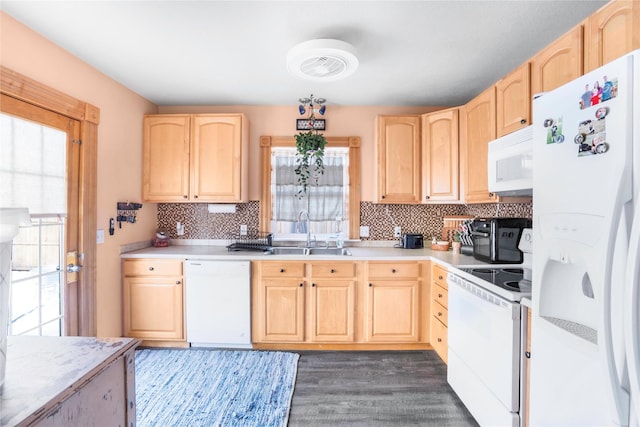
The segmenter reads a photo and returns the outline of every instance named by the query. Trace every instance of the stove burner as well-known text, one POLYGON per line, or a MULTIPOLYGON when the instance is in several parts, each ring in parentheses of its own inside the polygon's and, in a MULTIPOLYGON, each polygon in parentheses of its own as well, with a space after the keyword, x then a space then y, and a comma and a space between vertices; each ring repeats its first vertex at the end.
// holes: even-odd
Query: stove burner
POLYGON ((518 274, 520 275, 523 274, 523 269, 517 268, 504 268, 501 270, 507 273, 518 274))
POLYGON ((502 286, 507 289, 518 291, 520 290, 519 281, 505 281, 507 282, 503 282, 502 286))
POLYGON ((474 268, 470 271, 473 273, 486 274, 494 274, 498 272, 499 271, 495 269, 485 268, 474 268))

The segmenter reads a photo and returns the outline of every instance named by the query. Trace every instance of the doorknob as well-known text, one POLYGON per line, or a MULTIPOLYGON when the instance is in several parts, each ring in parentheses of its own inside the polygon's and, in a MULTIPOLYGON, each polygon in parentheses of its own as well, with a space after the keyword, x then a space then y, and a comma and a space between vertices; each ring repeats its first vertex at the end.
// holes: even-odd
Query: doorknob
POLYGON ((71 264, 73 263, 69 264, 68 264, 66 268, 67 273, 76 273, 80 271, 82 267, 81 265, 71 264))

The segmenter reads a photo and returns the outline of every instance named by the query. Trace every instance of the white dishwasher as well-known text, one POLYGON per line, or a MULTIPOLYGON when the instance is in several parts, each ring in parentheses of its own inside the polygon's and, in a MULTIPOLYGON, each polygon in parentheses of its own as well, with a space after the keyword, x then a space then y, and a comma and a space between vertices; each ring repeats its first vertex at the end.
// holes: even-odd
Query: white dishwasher
POLYGON ((186 297, 185 312, 187 341, 194 347, 247 348, 251 348, 251 336, 250 325, 251 321, 250 280, 250 261, 233 261, 199 260, 185 260, 185 289, 186 297))

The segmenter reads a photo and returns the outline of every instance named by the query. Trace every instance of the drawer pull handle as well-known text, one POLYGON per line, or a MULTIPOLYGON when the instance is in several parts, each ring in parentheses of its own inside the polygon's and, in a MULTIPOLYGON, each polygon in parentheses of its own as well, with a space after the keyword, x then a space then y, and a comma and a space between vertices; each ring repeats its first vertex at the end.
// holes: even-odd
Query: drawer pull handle
POLYGON ((443 280, 443 276, 441 275, 438 276, 439 280, 443 280))
POLYGON ((280 273, 284 273, 285 271, 285 269, 281 268, 280 271, 280 273))
POLYGON ((442 294, 438 294, 438 298, 443 298, 443 295, 442 294))
POLYGON ((331 269, 330 272, 331 273, 335 273, 335 269, 331 269))
POLYGON ((150 271, 154 271, 154 267, 149 267, 148 270, 150 271))
POLYGON ((442 316, 442 312, 438 312, 437 316, 438 314, 438 316, 442 316))

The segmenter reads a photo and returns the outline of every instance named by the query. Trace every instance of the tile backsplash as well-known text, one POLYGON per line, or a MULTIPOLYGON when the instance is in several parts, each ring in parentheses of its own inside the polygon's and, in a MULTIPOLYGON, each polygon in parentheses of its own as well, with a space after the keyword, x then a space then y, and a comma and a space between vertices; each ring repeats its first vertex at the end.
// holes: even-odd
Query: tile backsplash
MULTIPOLYGON (((393 226, 400 226, 403 233, 422 233, 428 238, 442 235, 443 216, 458 215, 466 215, 486 217, 519 217, 532 218, 532 203, 476 204, 465 205, 459 204, 424 205, 392 205, 361 202, 361 213, 360 218, 361 226, 370 226, 370 236, 362 240, 393 240, 393 226)), ((238 236, 242 224, 247 225, 249 235, 256 235, 259 229, 259 201, 249 201, 251 202, 238 204, 235 213, 208 213, 207 203, 162 203, 158 205, 158 229, 163 230, 173 239, 232 239, 238 236), (184 224, 184 236, 176 236, 176 222, 184 224)))

